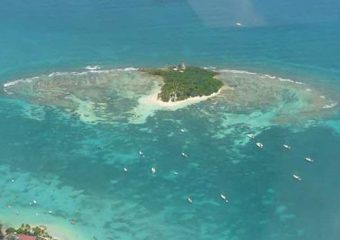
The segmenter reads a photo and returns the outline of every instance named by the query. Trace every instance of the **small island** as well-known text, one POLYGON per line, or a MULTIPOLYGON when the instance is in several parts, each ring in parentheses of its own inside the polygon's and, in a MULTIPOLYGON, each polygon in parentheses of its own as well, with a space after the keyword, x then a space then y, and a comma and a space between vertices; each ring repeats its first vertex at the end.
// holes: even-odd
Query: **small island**
MULTIPOLYGON (((22 100, 29 104, 23 111, 26 116, 40 121, 45 118, 45 107, 60 108, 71 115, 68 116, 78 118, 84 122, 91 124, 103 123, 108 124, 114 124, 124 122, 135 124, 145 123, 148 117, 153 116, 156 111, 175 111, 208 100, 221 103, 231 112, 267 111, 267 109, 278 108, 275 122, 287 122, 296 117, 296 113, 304 113, 309 119, 312 115, 317 117, 324 112, 335 107, 337 103, 327 98, 318 90, 307 91, 306 85, 289 79, 284 79, 267 75, 230 70, 214 70, 181 64, 174 66, 159 68, 154 67, 98 70, 87 70, 83 72, 59 72, 11 81, 3 84, 3 91, 8 97, 22 100), (287 104, 282 108, 282 104, 287 104)), ((23 108, 19 103, 19 109, 23 108)))
POLYGON ((191 97, 197 97, 208 96, 212 94, 217 93, 223 85, 223 82, 217 79, 216 77, 218 73, 207 69, 192 66, 186 67, 184 63, 179 65, 161 69, 144 69, 145 72, 149 74, 159 76, 163 78, 164 84, 161 89, 161 91, 158 95, 159 99, 165 102, 174 102, 183 100, 187 99, 191 97))
POLYGON ((16 228, 10 227, 5 230, 5 232, 2 231, 2 226, 0 223, 0 240, 55 240, 55 238, 54 238, 47 233, 47 228, 44 226, 31 226, 27 224, 23 224, 18 228, 16 228))

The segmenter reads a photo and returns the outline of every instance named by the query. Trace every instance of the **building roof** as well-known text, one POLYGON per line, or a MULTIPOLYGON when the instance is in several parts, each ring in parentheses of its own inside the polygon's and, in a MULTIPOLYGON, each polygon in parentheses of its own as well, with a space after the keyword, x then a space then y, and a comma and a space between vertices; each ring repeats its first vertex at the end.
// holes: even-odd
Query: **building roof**
POLYGON ((17 236, 19 240, 36 240, 36 237, 35 236, 31 236, 23 234, 18 234, 17 236))

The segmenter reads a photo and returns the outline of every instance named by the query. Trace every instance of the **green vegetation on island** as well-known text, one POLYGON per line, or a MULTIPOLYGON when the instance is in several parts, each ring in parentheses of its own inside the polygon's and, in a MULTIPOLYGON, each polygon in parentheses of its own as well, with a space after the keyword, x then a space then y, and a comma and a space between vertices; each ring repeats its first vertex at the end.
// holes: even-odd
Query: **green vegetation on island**
POLYGON ((54 238, 47 233, 47 228, 44 226, 33 226, 33 227, 27 224, 23 224, 18 228, 16 229, 12 227, 7 228, 4 232, 6 233, 2 232, 2 226, 0 223, 0 239, 7 240, 34 240, 52 240, 56 239, 54 238))
POLYGON ((203 96, 207 96, 212 94, 218 92, 223 85, 222 81, 221 81, 214 77, 218 74, 213 71, 198 67, 191 66, 187 67, 183 64, 178 65, 180 66, 171 67, 164 69, 145 69, 144 71, 150 74, 159 76, 163 78, 164 84, 161 89, 161 92, 158 97, 163 101, 167 102, 172 101, 184 100, 190 97, 203 96))

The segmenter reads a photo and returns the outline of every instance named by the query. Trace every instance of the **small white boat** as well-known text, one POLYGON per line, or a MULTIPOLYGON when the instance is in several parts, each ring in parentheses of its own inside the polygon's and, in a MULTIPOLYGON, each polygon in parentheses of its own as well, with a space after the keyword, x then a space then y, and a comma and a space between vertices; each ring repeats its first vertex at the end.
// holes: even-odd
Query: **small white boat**
POLYGON ((175 175, 176 175, 180 174, 176 171, 171 172, 175 175))
POLYGON ((226 196, 227 195, 225 195, 221 193, 220 196, 225 202, 229 202, 229 201, 226 196))
POLYGON ((305 158, 306 161, 311 163, 315 161, 311 158, 309 157, 308 157, 305 158))
POLYGON ((89 65, 84 68, 91 71, 95 70, 99 70, 100 68, 100 67, 96 65, 97 66, 93 66, 89 65))
POLYGON ((128 172, 128 169, 125 167, 123 168, 124 172, 128 172))
POLYGON ((239 26, 243 26, 243 24, 239 22, 236 22, 235 25, 241 27, 239 26))
POLYGON ((141 151, 137 152, 139 153, 139 156, 144 157, 144 153, 141 151))
POLYGON ((301 181, 303 179, 301 177, 295 174, 293 174, 293 178, 298 181, 301 181))
POLYGON ((156 170, 153 166, 151 169, 152 174, 155 174, 156 172, 156 170))
POLYGON ((182 157, 187 158, 188 158, 188 155, 186 153, 182 152, 181 155, 182 157))
POLYGON ((291 149, 291 146, 290 146, 286 144, 284 144, 283 147, 289 150, 291 149))
POLYGON ((193 201, 191 197, 189 196, 187 199, 187 200, 191 205, 193 202, 193 201))
POLYGON ((259 142, 256 143, 257 147, 262 148, 265 146, 261 143, 259 142))
POLYGON ((186 130, 182 128, 181 130, 180 128, 180 130, 183 134, 186 130))
POLYGON ((253 139, 255 138, 255 135, 253 134, 247 134, 247 137, 253 139))

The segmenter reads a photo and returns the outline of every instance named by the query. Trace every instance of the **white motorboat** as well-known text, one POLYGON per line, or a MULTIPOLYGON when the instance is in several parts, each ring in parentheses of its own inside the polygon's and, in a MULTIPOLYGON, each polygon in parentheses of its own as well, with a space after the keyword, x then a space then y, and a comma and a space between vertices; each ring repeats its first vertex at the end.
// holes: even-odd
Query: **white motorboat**
POLYGON ((283 147, 289 150, 291 149, 291 146, 290 146, 286 144, 284 144, 283 147))
POLYGON ((151 169, 152 174, 155 174, 156 172, 156 170, 153 166, 151 169))
POLYGON ((257 147, 262 148, 265 146, 261 143, 259 142, 256 143, 257 147))
POLYGON ((303 179, 301 177, 296 174, 293 174, 293 178, 298 181, 301 181, 303 179))

